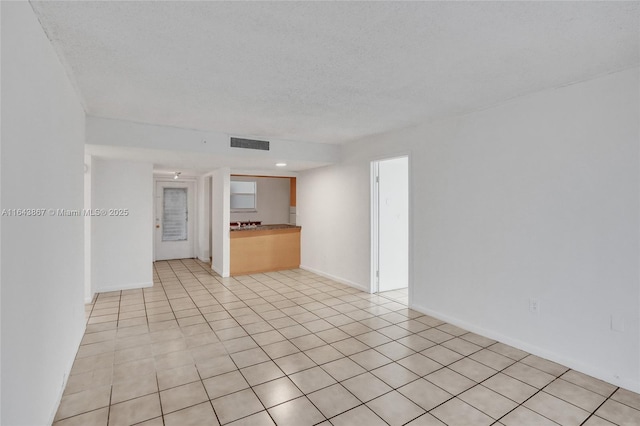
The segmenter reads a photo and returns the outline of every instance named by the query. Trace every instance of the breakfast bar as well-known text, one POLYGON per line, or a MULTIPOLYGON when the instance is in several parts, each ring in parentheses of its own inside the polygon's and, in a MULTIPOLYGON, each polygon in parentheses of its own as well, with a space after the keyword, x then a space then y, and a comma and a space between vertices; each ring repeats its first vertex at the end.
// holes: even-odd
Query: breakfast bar
POLYGON ((230 232, 230 272, 232 276, 299 268, 300 263, 300 240, 301 226, 281 224, 279 225, 259 225, 231 227, 230 232))

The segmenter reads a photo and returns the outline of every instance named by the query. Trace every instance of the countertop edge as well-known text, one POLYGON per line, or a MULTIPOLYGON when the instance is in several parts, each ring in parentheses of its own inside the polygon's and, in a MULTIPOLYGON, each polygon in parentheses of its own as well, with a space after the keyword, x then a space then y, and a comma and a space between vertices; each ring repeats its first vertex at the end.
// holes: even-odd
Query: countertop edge
POLYGON ((230 232, 236 232, 259 231, 271 230, 286 229, 301 229, 301 226, 298 225, 276 224, 274 225, 260 225, 253 227, 239 228, 233 229, 235 228, 230 228, 230 232))

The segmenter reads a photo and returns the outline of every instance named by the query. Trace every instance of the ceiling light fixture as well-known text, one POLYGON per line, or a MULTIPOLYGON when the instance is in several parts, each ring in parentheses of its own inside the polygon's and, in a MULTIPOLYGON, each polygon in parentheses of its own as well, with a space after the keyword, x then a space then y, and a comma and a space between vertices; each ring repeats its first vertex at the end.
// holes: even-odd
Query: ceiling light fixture
POLYGON ((178 179, 181 173, 182 172, 175 172, 173 179, 176 180, 178 179))
POLYGON ((276 163, 276 166, 279 167, 285 167, 287 164, 283 162, 279 162, 281 163, 276 163))

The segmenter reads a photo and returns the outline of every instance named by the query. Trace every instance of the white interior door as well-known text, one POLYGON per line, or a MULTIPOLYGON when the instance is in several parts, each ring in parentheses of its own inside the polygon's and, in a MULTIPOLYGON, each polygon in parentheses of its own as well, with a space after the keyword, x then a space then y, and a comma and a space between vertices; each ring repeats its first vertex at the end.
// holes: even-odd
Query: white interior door
POLYGON ((408 157, 401 157, 377 162, 377 241, 378 291, 383 292, 408 287, 409 249, 409 217, 408 213, 409 205, 408 157))
POLYGON ((191 218, 195 219, 194 198, 195 186, 193 182, 183 181, 156 181, 155 224, 155 259, 160 260, 194 258, 194 222, 191 218))

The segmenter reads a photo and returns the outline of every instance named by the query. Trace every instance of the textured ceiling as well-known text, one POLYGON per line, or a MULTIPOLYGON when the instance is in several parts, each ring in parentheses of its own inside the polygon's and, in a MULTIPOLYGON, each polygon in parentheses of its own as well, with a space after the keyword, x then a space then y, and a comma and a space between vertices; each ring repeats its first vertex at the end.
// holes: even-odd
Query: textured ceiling
POLYGON ((521 95, 639 65, 639 2, 180 2, 85 2, 32 2, 34 10, 80 92, 89 115, 257 137, 328 143, 339 143, 436 118, 476 110, 521 95))

